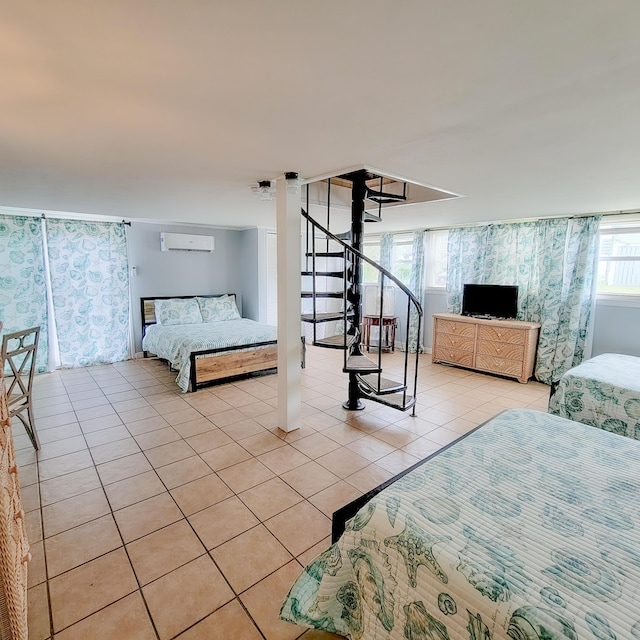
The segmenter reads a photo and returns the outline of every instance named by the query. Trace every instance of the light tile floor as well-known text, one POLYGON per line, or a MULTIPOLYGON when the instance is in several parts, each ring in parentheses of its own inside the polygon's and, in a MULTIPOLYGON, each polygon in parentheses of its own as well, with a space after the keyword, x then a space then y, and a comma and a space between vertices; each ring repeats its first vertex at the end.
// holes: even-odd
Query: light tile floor
MULTIPOLYGON (((303 376, 303 428, 287 434, 277 428, 277 377, 271 374, 186 394, 180 393, 165 363, 155 360, 139 360, 37 376, 35 387, 37 427, 43 447, 37 456, 18 424, 14 436, 33 560, 29 567, 29 628, 31 640, 114 639, 224 639, 310 640, 334 637, 277 620, 280 604, 301 569, 329 544, 332 512, 506 408, 529 407, 546 410, 549 387, 533 382, 526 384, 431 363, 429 355, 420 356, 417 418, 370 401, 362 412, 347 412, 341 408, 347 389, 339 352, 310 347, 303 376)), ((401 354, 384 354, 386 365, 402 367, 401 354)))

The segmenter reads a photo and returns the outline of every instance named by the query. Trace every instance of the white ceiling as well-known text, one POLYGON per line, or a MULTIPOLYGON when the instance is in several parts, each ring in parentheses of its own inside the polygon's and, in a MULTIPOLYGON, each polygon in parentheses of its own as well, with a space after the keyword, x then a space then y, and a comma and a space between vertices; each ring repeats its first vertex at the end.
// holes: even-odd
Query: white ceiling
POLYGON ((292 170, 306 178, 364 164, 466 196, 456 200, 403 207, 387 212, 381 229, 408 229, 473 221, 640 208, 640 2, 636 0, 338 0, 135 0, 71 1, 3 0, 0 10, 0 206, 232 226, 275 225, 275 204, 258 200, 249 186, 292 170))

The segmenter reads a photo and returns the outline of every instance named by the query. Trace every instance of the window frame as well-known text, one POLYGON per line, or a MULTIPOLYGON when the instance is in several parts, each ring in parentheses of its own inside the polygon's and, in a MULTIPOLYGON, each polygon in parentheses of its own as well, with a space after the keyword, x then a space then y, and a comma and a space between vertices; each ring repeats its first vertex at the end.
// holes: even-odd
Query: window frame
POLYGON ((427 230, 427 239, 425 273, 425 291, 429 293, 446 293, 446 283, 447 269, 445 266, 445 283, 441 286, 433 284, 437 255, 436 246, 438 237, 446 237, 444 255, 445 259, 448 263, 448 243, 449 229, 436 229, 434 230, 427 230))
POLYGON ((601 225, 598 236, 598 244, 597 271, 594 286, 596 302, 599 304, 604 304, 608 306, 623 306, 640 307, 640 290, 636 293, 624 293, 604 292, 598 291, 598 284, 600 267, 602 263, 607 262, 615 263, 616 262, 640 262, 640 254, 636 256, 608 256, 602 257, 600 253, 602 240, 603 236, 612 236, 630 234, 640 234, 640 221, 633 220, 615 224, 601 225))

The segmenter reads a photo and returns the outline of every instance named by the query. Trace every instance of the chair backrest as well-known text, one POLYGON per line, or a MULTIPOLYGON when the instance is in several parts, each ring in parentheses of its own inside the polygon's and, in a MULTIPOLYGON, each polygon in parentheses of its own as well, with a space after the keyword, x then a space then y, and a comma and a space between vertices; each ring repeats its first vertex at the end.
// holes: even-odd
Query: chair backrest
POLYGON ((28 329, 5 334, 2 341, 1 361, 7 387, 7 398, 11 417, 30 405, 31 391, 35 369, 36 356, 39 337, 39 327, 33 327, 28 329))

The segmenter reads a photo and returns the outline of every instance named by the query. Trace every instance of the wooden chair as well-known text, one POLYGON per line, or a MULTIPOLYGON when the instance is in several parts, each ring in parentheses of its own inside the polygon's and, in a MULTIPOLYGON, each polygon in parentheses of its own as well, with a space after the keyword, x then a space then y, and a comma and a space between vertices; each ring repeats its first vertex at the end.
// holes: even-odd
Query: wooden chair
POLYGON ((7 398, 10 418, 17 417, 22 423, 35 449, 39 449, 40 445, 35 426, 32 404, 32 393, 33 381, 36 365, 36 358, 39 336, 39 326, 3 335, 1 357, 2 368, 5 373, 5 381, 7 388, 7 398))

